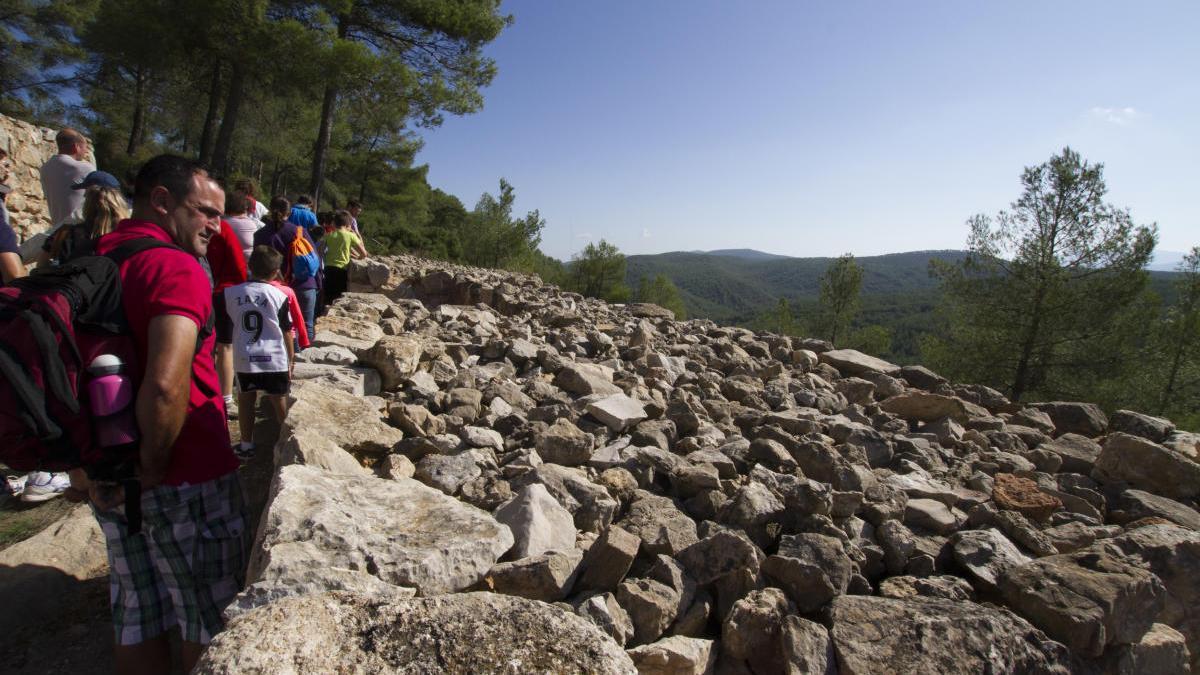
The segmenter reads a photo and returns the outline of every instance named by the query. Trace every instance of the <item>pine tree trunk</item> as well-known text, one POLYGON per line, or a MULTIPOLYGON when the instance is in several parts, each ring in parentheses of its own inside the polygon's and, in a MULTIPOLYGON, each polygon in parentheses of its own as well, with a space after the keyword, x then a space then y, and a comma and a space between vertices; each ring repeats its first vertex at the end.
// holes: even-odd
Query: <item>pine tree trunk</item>
POLYGON ((234 63, 224 112, 213 153, 212 165, 214 172, 217 176, 223 176, 228 173, 233 136, 236 128, 240 107, 244 98, 244 92, 245 70, 241 63, 234 63))
POLYGON ((1010 399, 1014 402, 1019 402, 1028 387, 1030 366, 1034 348, 1037 342, 1042 316, 1042 307, 1044 299, 1044 290, 1039 288, 1035 297, 1035 301, 1031 313, 1031 324, 1022 342, 1022 349, 1019 359, 1010 395, 1010 399))
POLYGON ((134 78, 135 80, 133 114, 129 139, 127 146, 127 155, 134 155, 144 137, 145 115, 145 94, 146 76, 144 68, 140 65, 136 69, 134 78))
POLYGON ((333 120, 338 92, 336 86, 329 84, 325 89, 320 126, 318 136, 314 148, 310 186, 309 190, 316 204, 320 204, 321 190, 326 164, 328 151, 331 139, 333 120))
MULTIPOLYGON (((320 126, 314 148, 310 185, 310 192, 315 205, 319 205, 323 180, 331 137, 338 92, 337 86, 331 81, 326 86, 323 99, 320 126)), ((340 15, 337 20, 337 31, 339 40, 345 39, 348 33, 349 25, 348 16, 340 15)))
POLYGON ((201 164, 207 165, 211 164, 213 157, 217 116, 221 95, 221 69, 219 61, 215 61, 212 68, 211 82, 207 109, 199 144, 199 160, 201 164))

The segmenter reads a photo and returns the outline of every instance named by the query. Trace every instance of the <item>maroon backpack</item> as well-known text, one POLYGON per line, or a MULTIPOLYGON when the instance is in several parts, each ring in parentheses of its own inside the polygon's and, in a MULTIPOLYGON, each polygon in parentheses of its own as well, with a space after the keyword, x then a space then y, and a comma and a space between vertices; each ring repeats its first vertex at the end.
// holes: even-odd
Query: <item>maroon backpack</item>
POLYGON ((140 382, 140 373, 136 372, 138 362, 122 305, 119 265, 134 254, 153 248, 172 245, 144 237, 124 243, 107 255, 84 255, 54 268, 39 270, 0 289, 0 461, 16 471, 62 471, 83 467, 97 480, 121 480, 130 476, 137 459, 137 445, 102 448, 96 441, 87 396, 87 366, 99 354, 113 354, 121 358, 133 383, 140 382))
MULTIPOLYGON (((88 366, 100 354, 115 354, 125 365, 124 373, 136 385, 141 382, 137 355, 122 304, 120 264, 134 255, 153 248, 178 247, 152 238, 139 238, 125 242, 104 255, 95 255, 90 248, 77 252, 78 256, 59 266, 37 271, 0 289, 0 462, 18 471, 63 471, 83 467, 92 480, 124 484, 126 514, 131 534, 140 531, 140 486, 136 477, 139 454, 138 441, 108 447, 97 442, 97 425, 87 398, 88 366)), ((212 316, 197 337, 197 352, 212 329, 212 316)), ((197 381, 208 396, 215 393, 197 381)))

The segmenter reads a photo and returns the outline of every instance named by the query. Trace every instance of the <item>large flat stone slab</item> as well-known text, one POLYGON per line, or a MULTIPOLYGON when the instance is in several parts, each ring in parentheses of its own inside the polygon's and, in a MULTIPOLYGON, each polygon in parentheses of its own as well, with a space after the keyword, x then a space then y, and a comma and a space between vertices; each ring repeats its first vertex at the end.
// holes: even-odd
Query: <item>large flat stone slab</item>
POLYGON ((423 596, 457 591, 475 584, 513 544, 512 532, 489 514, 411 479, 387 480, 368 475, 339 475, 310 466, 285 466, 276 475, 249 566, 248 582, 304 577, 305 567, 334 567, 364 571, 391 585, 416 587, 423 596))
POLYGON ((834 599, 830 612, 832 637, 840 674, 845 675, 865 675, 877 673, 1011 673, 1052 673, 1064 675, 1070 672, 1068 651, 1022 619, 1008 612, 965 601, 960 602, 924 597, 903 600, 865 596, 842 596, 834 599))
POLYGON ((491 593, 470 593, 392 602, 346 593, 326 593, 285 599, 251 611, 235 620, 211 643, 194 672, 204 674, 313 673, 581 673, 632 675, 638 672, 630 659, 616 642, 588 620, 546 603, 491 593))
POLYGON ((358 457, 385 457, 403 437, 403 432, 387 424, 368 402, 345 391, 326 387, 314 382, 301 382, 293 385, 288 415, 281 427, 275 450, 275 465, 302 464, 315 466, 339 473, 365 474, 358 457))

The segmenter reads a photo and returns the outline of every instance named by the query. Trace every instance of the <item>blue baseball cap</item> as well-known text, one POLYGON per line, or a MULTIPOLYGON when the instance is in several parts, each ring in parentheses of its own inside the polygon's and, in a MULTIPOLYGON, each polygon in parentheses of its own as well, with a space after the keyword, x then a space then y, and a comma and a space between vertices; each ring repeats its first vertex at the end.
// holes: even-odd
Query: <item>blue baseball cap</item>
POLYGON ((120 189, 120 184, 117 178, 111 174, 106 172, 97 170, 90 173, 81 181, 72 185, 72 188, 77 190, 84 189, 94 186, 98 187, 120 189))

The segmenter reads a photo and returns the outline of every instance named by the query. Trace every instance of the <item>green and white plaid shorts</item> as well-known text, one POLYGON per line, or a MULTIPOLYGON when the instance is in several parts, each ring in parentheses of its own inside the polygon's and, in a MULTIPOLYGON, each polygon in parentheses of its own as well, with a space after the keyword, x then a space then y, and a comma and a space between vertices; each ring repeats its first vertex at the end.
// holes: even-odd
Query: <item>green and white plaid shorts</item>
POLYGON ((113 625, 119 645, 132 645, 151 639, 178 625, 183 640, 206 645, 223 626, 222 612, 243 586, 248 546, 242 490, 236 471, 223 477, 197 485, 155 487, 142 494, 143 532, 130 537, 123 510, 101 512, 93 510, 106 538, 110 573, 110 595, 113 625))

